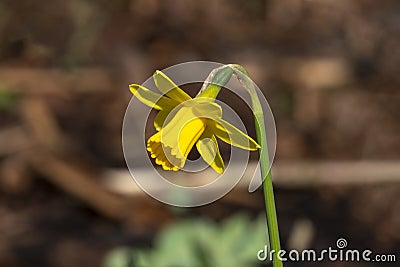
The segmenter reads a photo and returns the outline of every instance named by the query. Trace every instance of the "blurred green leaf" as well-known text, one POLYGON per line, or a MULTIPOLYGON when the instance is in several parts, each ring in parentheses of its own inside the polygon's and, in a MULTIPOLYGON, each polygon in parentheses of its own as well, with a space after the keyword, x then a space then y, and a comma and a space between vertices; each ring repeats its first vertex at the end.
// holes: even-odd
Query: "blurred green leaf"
POLYGON ((0 110, 10 110, 11 108, 15 106, 19 98, 18 94, 6 88, 0 88, 0 110))
POLYGON ((105 261, 105 267, 128 267, 129 262, 133 259, 134 266, 139 267, 153 267, 151 266, 163 267, 244 267, 257 266, 257 251, 263 248, 267 241, 266 223, 265 218, 261 215, 257 220, 251 221, 246 215, 240 214, 228 219, 219 224, 203 219, 179 221, 163 229, 156 238, 154 249, 148 250, 141 249, 128 251, 125 249, 117 249, 108 256, 105 261))
POLYGON ((132 258, 132 250, 128 248, 120 248, 116 250, 115 250, 108 254, 104 263, 104 266, 107 267, 111 266, 114 267, 131 267, 133 259, 132 258))

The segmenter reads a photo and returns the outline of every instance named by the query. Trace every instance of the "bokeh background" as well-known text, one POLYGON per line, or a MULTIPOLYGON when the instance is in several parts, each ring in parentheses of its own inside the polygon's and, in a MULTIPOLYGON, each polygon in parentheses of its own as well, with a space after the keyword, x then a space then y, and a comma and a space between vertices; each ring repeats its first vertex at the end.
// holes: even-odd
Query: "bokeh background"
MULTIPOLYGON (((156 250, 162 233, 172 225, 188 234, 202 222, 217 231, 226 232, 226 244, 241 244, 235 249, 253 248, 253 263, 241 266, 257 266, 256 255, 258 244, 232 233, 226 221, 233 220, 251 234, 257 228, 252 225, 264 210, 261 190, 249 195, 245 187, 238 187, 221 200, 203 207, 188 209, 171 208, 154 200, 138 190, 127 172, 122 154, 121 131, 124 113, 131 97, 127 84, 144 82, 155 70, 186 61, 205 60, 243 65, 267 97, 276 118, 278 142, 276 160, 273 171, 282 244, 285 249, 314 248, 318 250, 333 246, 338 238, 347 238, 349 248, 370 249, 377 253, 398 254, 400 247, 400 134, 400 74, 400 2, 395 0, 374 1, 370 0, 217 0, 211 1, 177 0, 170 1, 154 0, 62 0, 44 1, 22 0, 0 0, 0 266, 55 266, 138 266, 135 251, 156 250), (194 227, 179 227, 189 219, 194 227)), ((176 258, 183 253, 174 242, 197 248, 177 235, 171 235, 167 253, 176 258)), ((318 264, 326 266, 398 266, 394 263, 358 262, 350 263, 326 261, 318 264)), ((238 252, 233 249, 215 264, 209 262, 210 255, 202 252, 203 266, 227 266, 238 252)), ((239 112, 246 124, 251 125, 249 112, 238 107, 239 112)), ((221 94, 222 100, 236 105, 233 96, 221 94)), ((287 266, 313 266, 304 263, 287 263, 287 266)), ((219 242, 210 238, 208 248, 219 242)))

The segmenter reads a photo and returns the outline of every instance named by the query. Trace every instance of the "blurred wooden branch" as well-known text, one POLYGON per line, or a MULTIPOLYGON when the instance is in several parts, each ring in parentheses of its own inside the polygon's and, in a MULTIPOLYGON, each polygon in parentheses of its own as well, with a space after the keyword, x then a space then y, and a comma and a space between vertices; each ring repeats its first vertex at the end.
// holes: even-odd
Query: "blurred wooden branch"
MULTIPOLYGON (((329 162, 279 162, 274 164, 272 170, 274 182, 278 187, 291 188, 303 188, 319 186, 348 185, 360 185, 386 183, 395 183, 400 182, 400 162, 396 161, 357 161, 329 162)), ((133 182, 128 170, 107 170, 104 174, 102 181, 109 189, 115 192, 134 195, 143 194, 142 190, 133 182)), ((256 165, 252 162, 237 186, 246 191, 256 165)), ((211 177, 216 176, 210 168, 195 176, 211 177)), ((193 186, 193 180, 199 179, 186 179, 186 186, 193 186)), ((152 175, 144 170, 138 170, 137 173, 142 173, 147 176, 152 175)), ((182 173, 177 176, 184 176, 188 174, 182 173)), ((156 183, 153 187, 157 188, 156 183)))
POLYGON ((20 106, 20 112, 21 116, 25 123, 26 127, 29 132, 30 138, 34 140, 37 144, 46 149, 50 151, 60 151, 63 145, 67 145, 65 139, 60 130, 53 113, 49 108, 47 103, 43 99, 36 97, 31 97, 23 101, 20 106))
POLYGON ((5 156, 19 152, 32 146, 33 145, 29 137, 26 133, 23 127, 18 125, 19 126, 14 126, 0 130, 0 140, 2 140, 2 142, 0 142, 0 156, 5 156))
POLYGON ((272 169, 275 182, 280 186, 289 187, 304 187, 324 185, 362 185, 369 184, 392 183, 396 183, 400 182, 400 161, 369 160, 353 161, 348 161, 294 162, 288 162, 276 163, 272 169))
MULTIPOLYGON (((116 194, 107 188, 98 181, 99 175, 95 172, 87 170, 75 164, 45 152, 41 152, 27 157, 32 168, 49 182, 64 192, 78 199, 97 212, 110 219, 127 222, 131 225, 141 227, 145 225, 154 227, 167 221, 172 217, 166 206, 159 202, 152 199, 141 199, 139 202, 135 196, 129 197, 116 194), (145 210, 145 212, 135 212, 139 210, 145 210), (152 220, 156 217, 160 220, 156 221, 152 220)), ((135 231, 140 231, 140 229, 132 229, 135 231)))
POLYGON ((69 72, 58 69, 26 68, 0 67, 0 86, 5 88, 8 90, 13 90, 25 95, 51 95, 64 97, 69 95, 71 93, 101 93, 110 90, 113 86, 109 72, 100 68, 81 68, 69 72))
POLYGON ((46 155, 46 153, 39 153, 30 157, 29 158, 34 170, 40 174, 50 182, 62 190, 74 196, 108 217, 116 219, 122 219, 122 217, 126 216, 125 209, 126 203, 119 197, 109 192, 97 182, 93 174, 92 174, 62 160, 50 155, 46 155))

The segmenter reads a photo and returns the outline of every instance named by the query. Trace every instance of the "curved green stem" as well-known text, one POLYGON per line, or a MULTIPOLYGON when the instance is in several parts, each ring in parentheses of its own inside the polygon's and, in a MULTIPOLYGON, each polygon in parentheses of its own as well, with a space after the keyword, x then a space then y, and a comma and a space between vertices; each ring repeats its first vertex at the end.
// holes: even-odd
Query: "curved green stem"
POLYGON ((281 249, 275 203, 272 178, 269 168, 270 163, 268 153, 268 148, 263 110, 253 84, 246 70, 242 66, 234 64, 229 64, 218 69, 210 74, 211 81, 206 82, 206 88, 200 92, 199 96, 214 98, 217 96, 222 86, 224 86, 231 78, 232 74, 236 74, 237 77, 242 84, 247 90, 250 95, 252 103, 252 110, 254 115, 257 139, 261 147, 259 152, 260 154, 260 163, 261 173, 263 180, 263 189, 266 212, 268 231, 268 236, 271 252, 274 251, 272 261, 274 267, 283 267, 282 260, 278 257, 278 253, 281 249))
POLYGON ((281 250, 280 243, 279 232, 278 225, 274 195, 272 179, 271 173, 269 169, 270 161, 269 163, 268 148, 266 134, 266 127, 265 127, 263 111, 258 97, 252 81, 251 81, 247 72, 241 65, 232 65, 232 68, 236 71, 241 72, 237 74, 239 81, 244 78, 241 82, 248 91, 251 97, 256 128, 257 140, 261 146, 260 151, 260 160, 261 174, 263 178, 263 190, 265 202, 270 245, 272 250, 274 250, 273 257, 273 267, 281 267, 284 266, 277 253, 281 250))

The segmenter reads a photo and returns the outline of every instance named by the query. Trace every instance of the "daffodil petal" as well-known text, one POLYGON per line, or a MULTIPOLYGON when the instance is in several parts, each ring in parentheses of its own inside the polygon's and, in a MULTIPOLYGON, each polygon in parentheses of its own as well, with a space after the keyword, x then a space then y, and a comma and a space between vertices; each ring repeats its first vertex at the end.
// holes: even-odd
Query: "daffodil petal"
POLYGON ((162 72, 157 70, 154 74, 153 77, 155 83, 157 87, 162 93, 175 100, 181 103, 187 100, 191 99, 192 98, 181 89, 167 76, 162 72))
POLYGON ((204 119, 196 118, 195 118, 186 123, 182 128, 179 134, 179 149, 182 154, 186 159, 188 155, 193 146, 194 146, 199 139, 206 127, 206 123, 204 119))
POLYGON ((155 118, 154 122, 154 126, 156 129, 158 131, 167 125, 176 115, 179 111, 182 106, 178 106, 171 110, 163 110, 158 113, 155 118))
POLYGON ((222 109, 220 105, 214 102, 211 98, 206 98, 203 97, 199 98, 195 98, 192 100, 185 103, 185 104, 192 105, 194 114, 195 114, 200 117, 206 117, 214 119, 218 119, 222 118, 222 109))
POLYGON ((213 119, 213 120, 222 118, 222 111, 221 106, 216 103, 210 99, 206 98, 202 98, 198 99, 196 98, 185 102, 176 107, 170 111, 166 110, 160 111, 156 116, 154 122, 154 126, 156 130, 160 130, 164 125, 166 126, 176 115, 180 108, 185 107, 185 108, 190 107, 190 113, 193 118, 196 117, 213 119))
POLYGON ((217 141, 215 137, 210 130, 206 130, 203 134, 200 139, 196 144, 197 149, 200 154, 206 163, 208 164, 219 174, 223 173, 224 169, 224 163, 223 161, 219 150, 217 141))
POLYGON ((176 100, 163 96, 152 91, 141 85, 135 84, 131 84, 129 87, 134 96, 136 96, 141 102, 150 107, 159 110, 170 110, 179 104, 176 100))
POLYGON ((158 112, 154 120, 154 126, 157 131, 160 131, 169 113, 170 112, 166 111, 162 110, 163 111, 158 112))
POLYGON ((249 150, 256 150, 260 147, 255 140, 254 140, 249 136, 244 133, 232 125, 222 119, 220 120, 215 121, 215 125, 214 134, 223 141, 234 146, 244 149, 249 150))

